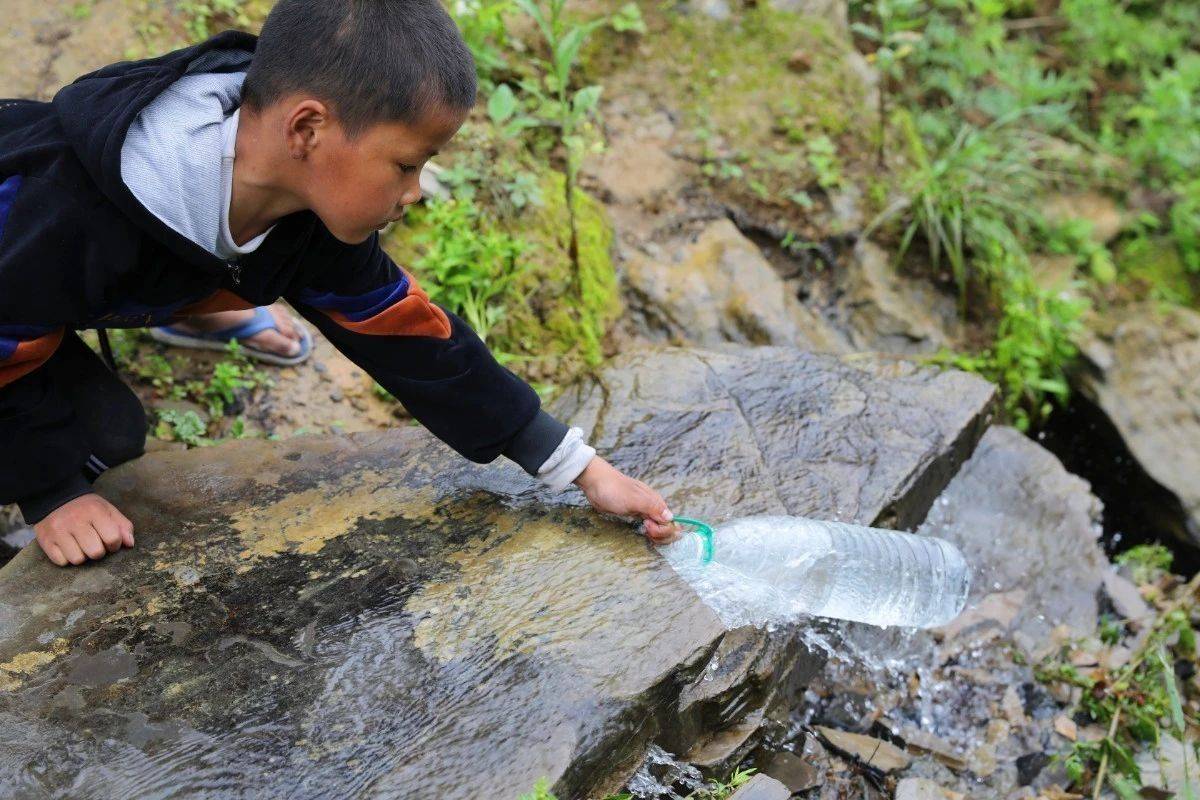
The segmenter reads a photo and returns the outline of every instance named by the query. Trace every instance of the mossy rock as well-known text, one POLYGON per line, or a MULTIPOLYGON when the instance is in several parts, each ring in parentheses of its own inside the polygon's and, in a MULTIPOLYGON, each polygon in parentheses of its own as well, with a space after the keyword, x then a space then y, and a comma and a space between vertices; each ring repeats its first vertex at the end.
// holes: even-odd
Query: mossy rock
POLYGON ((722 22, 702 14, 644 9, 649 30, 641 45, 630 43, 611 31, 594 37, 585 55, 587 82, 604 84, 607 96, 641 93, 678 111, 696 150, 692 157, 702 158, 722 198, 768 219, 802 223, 810 214, 804 192, 816 198, 823 191, 851 183, 869 184, 876 179, 877 124, 870 91, 860 70, 861 58, 843 33, 828 19, 782 11, 760 4, 722 22), (835 147, 832 159, 821 152, 823 136, 835 147))
MULTIPOLYGON (((512 368, 534 381, 564 382, 581 370, 599 363, 603 357, 602 342, 608 329, 620 314, 621 306, 611 252, 613 233, 602 205, 580 188, 574 189, 578 254, 578 277, 570 259, 570 225, 563 174, 543 167, 538 177, 540 199, 517 214, 506 214, 484 207, 484 224, 498 227, 526 244, 520 261, 525 268, 503 299, 504 315, 489 337, 489 343, 512 368)), ((383 241, 388 252, 427 285, 431 280, 420 272, 422 249, 416 240, 427 227, 418 208, 404 226, 394 228, 383 241)))
POLYGON ((1143 238, 1130 240, 1119 247, 1115 258, 1121 283, 1133 293, 1137 299, 1147 299, 1164 301, 1178 305, 1200 307, 1200 276, 1188 271, 1176 246, 1166 238, 1152 239, 1143 238))

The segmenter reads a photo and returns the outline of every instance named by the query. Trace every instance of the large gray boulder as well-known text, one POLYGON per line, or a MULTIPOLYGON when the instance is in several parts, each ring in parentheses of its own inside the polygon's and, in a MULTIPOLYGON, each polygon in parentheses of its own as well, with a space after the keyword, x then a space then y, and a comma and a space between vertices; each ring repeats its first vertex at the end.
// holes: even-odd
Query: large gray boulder
POLYGON ((1200 546, 1200 314, 1190 309, 1146 303, 1110 311, 1093 322, 1093 334, 1080 347, 1086 362, 1075 378, 1081 393, 1107 418, 1145 474, 1166 491, 1145 510, 1147 521, 1174 534, 1181 541, 1200 546))
POLYGON ((961 372, 920 369, 901 362, 812 354, 788 348, 730 348, 724 349, 650 349, 620 356, 598 375, 575 384, 559 399, 554 410, 583 428, 598 449, 614 462, 651 482, 665 494, 674 512, 718 522, 737 516, 762 513, 796 514, 908 529, 922 522, 934 499, 970 455, 990 421, 995 388, 978 377, 961 372))
MULTIPOLYGON (((973 449, 989 422, 995 390, 986 382, 963 373, 922 370, 900 363, 817 355, 786 348, 729 348, 721 349, 658 349, 621 356, 594 378, 580 382, 559 399, 554 411, 582 427, 608 459, 662 490, 675 512, 716 522, 755 513, 787 513, 897 527, 915 526, 973 449)), ((655 742, 711 774, 725 775, 757 743, 768 720, 786 718, 797 704, 799 688, 822 667, 825 651, 797 645, 812 638, 793 629, 770 631, 743 628, 726 635, 711 659, 711 672, 680 695, 677 709, 686 718, 699 698, 722 711, 708 718, 707 729, 666 731, 655 742)))
POLYGON ((657 703, 691 675, 724 633, 718 622, 632 528, 579 509, 552 509, 485 489, 490 471, 465 464, 417 429, 380 435, 232 443, 202 451, 153 454, 104 476, 103 492, 136 523, 137 547, 83 568, 57 569, 35 548, 26 549, 0 573, 0 726, 6 744, 0 764, 0 796, 89 798, 179 796, 367 796, 421 798, 515 797, 546 775, 568 796, 577 796, 610 774, 657 730, 657 703))
MULTIPOLYGON (((617 787, 653 741, 677 753, 694 750, 716 769, 745 750, 766 707, 787 702, 821 665, 793 632, 727 631, 632 527, 581 508, 578 493, 552 498, 513 468, 466 465, 418 429, 383 434, 232 443, 202 450, 154 454, 106 474, 100 489, 136 522, 138 546, 83 568, 59 569, 29 547, 0 572, 0 797, 363 796, 422 798, 516 797, 544 775, 561 798, 599 794, 617 787), (740 724, 742 740, 720 735, 740 724)), ((918 518, 970 451, 991 405, 991 387, 965 375, 861 366, 782 349, 723 352, 666 350, 623 359, 565 400, 617 462, 663 489, 678 510, 716 517, 775 509, 873 521, 918 518)))
MULTIPOLYGON (((992 610, 1011 608, 1013 616, 1004 615, 1004 630, 1028 645, 1043 646, 1052 630, 1064 624, 1080 637, 1092 633, 1098 618, 1097 599, 1111 566, 1100 544, 1102 505, 1086 481, 1068 472, 1055 456, 1011 427, 992 427, 981 440, 976 451, 935 504, 919 532, 947 539, 959 547, 975 570, 970 605, 992 610)), ((968 613, 953 624, 956 632, 975 622, 997 622, 985 613, 968 613)))

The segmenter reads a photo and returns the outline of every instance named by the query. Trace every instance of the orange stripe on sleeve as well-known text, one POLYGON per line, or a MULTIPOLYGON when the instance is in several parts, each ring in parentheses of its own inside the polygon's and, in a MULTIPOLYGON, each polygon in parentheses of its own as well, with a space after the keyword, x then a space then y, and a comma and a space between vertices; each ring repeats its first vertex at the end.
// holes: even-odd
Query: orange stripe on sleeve
POLYGON ((401 335, 424 336, 446 339, 450 338, 452 329, 449 319, 443 310, 431 302, 427 294, 408 271, 401 270, 408 280, 409 287, 405 297, 373 316, 357 322, 349 320, 341 311, 325 311, 326 315, 342 327, 353 332, 371 335, 401 335))

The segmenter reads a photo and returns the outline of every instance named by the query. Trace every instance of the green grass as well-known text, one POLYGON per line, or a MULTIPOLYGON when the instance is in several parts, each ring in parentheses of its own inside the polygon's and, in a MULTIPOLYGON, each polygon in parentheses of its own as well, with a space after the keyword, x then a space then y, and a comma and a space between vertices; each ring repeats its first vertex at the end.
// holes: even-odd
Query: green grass
MULTIPOLYGON (((751 769, 736 769, 727 781, 713 779, 686 796, 685 800, 726 800, 741 786, 750 780, 757 770, 751 769)), ((519 800, 557 800, 556 796, 551 792, 548 781, 544 778, 537 780, 532 791, 520 796, 519 800)), ((633 800, 633 795, 627 793, 608 795, 604 800, 633 800)))
MULTIPOLYGON (((1145 797, 1141 765, 1150 760, 1174 759, 1183 773, 1183 784, 1175 798, 1195 798, 1200 791, 1200 762, 1191 730, 1198 724, 1195 715, 1195 690, 1178 679, 1175 663, 1186 662, 1194 670, 1197 662, 1196 633, 1190 620, 1197 614, 1200 576, 1185 584, 1178 584, 1169 596, 1163 597, 1148 633, 1140 641, 1114 625, 1101 630, 1101 637, 1110 645, 1127 636, 1134 650, 1127 664, 1115 669, 1098 668, 1082 670, 1069 662, 1070 645, 1038 666, 1035 673, 1042 682, 1063 684, 1080 690, 1080 699, 1071 713, 1101 727, 1105 734, 1098 738, 1080 738, 1060 759, 1075 788, 1097 798, 1107 788, 1124 800, 1145 797)), ((1125 563, 1135 563, 1146 570, 1138 576, 1156 581, 1170 565, 1169 554, 1157 546, 1146 546, 1123 553, 1125 563)))

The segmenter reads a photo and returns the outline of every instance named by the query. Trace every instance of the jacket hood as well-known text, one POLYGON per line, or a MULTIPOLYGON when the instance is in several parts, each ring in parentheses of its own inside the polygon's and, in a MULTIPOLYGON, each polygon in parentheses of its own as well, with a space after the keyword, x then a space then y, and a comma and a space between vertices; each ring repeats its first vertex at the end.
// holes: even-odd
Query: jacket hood
POLYGON ((247 70, 257 42, 256 36, 229 30, 200 44, 151 59, 113 64, 81 77, 58 92, 51 101, 68 142, 82 164, 103 194, 140 227, 186 261, 205 268, 224 270, 223 262, 165 225, 138 201, 122 178, 121 153, 129 128, 147 105, 184 75, 200 72, 239 72, 247 70))

